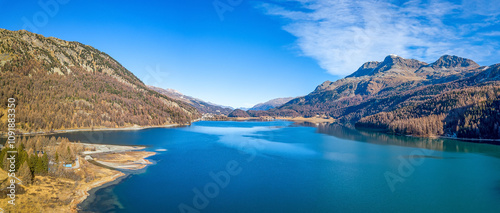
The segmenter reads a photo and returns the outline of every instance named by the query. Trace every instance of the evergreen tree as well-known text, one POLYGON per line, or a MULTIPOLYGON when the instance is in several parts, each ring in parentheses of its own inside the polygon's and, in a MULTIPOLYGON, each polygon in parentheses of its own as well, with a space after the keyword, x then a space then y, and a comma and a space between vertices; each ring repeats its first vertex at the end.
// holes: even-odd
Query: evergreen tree
POLYGON ((8 155, 9 154, 4 154, 4 156, 2 162, 2 168, 6 171, 10 170, 9 169, 10 163, 8 159, 7 161, 8 155))
POLYGON ((30 158, 29 156, 29 166, 31 170, 32 171, 36 171, 36 166, 38 161, 38 157, 34 154, 31 154, 30 158))
POLYGON ((0 160, 2 160, 2 162, 0 162, 0 167, 1 165, 3 169, 3 160, 7 153, 7 148, 3 148, 0 152, 0 160))
POLYGON ((37 157, 37 159, 35 167, 35 173, 36 175, 40 175, 44 174, 45 169, 44 168, 43 158, 41 159, 37 157))
POLYGON ((48 172, 48 170, 49 162, 47 153, 44 153, 42 158, 41 161, 42 167, 42 171, 41 169, 42 174, 47 174, 48 172))
POLYGON ((29 167, 27 162, 24 162, 21 167, 18 173, 17 173, 20 178, 25 186, 32 183, 33 176, 31 171, 29 167))
POLYGON ((18 150, 18 155, 16 161, 20 162, 18 163, 19 167, 17 168, 20 168, 22 164, 26 161, 28 161, 29 157, 28 153, 24 150, 20 150, 19 152, 18 150))

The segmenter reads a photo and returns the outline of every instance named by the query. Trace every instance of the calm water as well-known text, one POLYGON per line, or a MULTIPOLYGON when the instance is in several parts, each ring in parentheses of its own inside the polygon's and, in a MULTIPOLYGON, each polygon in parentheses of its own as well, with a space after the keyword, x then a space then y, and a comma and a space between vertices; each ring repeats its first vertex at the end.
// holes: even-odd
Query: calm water
POLYGON ((82 205, 87 211, 110 212, 407 212, 497 212, 500 208, 500 146, 438 139, 422 139, 356 131, 334 125, 320 126, 297 125, 290 122, 276 121, 272 122, 198 122, 189 127, 165 129, 161 128, 133 131, 85 133, 73 133, 61 135, 74 140, 98 143, 147 145, 149 150, 165 150, 150 158, 157 164, 148 167, 143 173, 130 175, 117 184, 98 190, 94 201, 82 205))

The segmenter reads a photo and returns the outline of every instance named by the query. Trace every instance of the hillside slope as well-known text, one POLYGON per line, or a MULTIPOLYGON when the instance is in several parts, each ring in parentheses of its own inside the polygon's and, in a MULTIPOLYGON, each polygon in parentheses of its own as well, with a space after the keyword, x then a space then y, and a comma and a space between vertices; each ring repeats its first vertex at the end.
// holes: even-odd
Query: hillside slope
MULTIPOLYGON (((23 132, 46 131, 61 129, 91 127, 122 127, 136 125, 161 125, 175 123, 188 123, 199 116, 196 109, 182 102, 171 99, 150 89, 133 74, 108 55, 90 46, 75 42, 70 42, 25 31, 11 31, 0 29, 0 96, 0 112, 5 112, 7 99, 13 97, 17 100, 16 115, 17 129, 23 132)), ((6 118, 5 113, 0 113, 0 131, 6 131, 6 118)))
POLYGON ((406 100, 396 108, 362 118, 356 123, 356 127, 381 129, 393 133, 417 135, 425 136, 428 135, 444 135, 453 137, 466 138, 499 139, 500 135, 500 64, 496 64, 489 67, 484 67, 482 72, 474 76, 460 80, 451 82, 423 87, 416 90, 402 94, 402 97, 406 100), (428 97, 424 99, 420 97, 428 97))

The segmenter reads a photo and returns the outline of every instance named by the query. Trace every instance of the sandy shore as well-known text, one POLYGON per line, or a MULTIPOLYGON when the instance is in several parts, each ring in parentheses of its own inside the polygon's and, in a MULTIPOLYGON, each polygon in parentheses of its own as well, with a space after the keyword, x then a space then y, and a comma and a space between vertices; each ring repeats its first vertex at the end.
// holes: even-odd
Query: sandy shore
POLYGON ((141 151, 140 152, 134 151, 128 151, 130 152, 115 153, 95 156, 94 155, 93 159, 97 164, 103 165, 110 168, 120 170, 138 170, 143 168, 152 163, 148 160, 144 158, 152 156, 156 154, 155 152, 151 152, 141 151))
POLYGON ((105 184, 116 180, 126 174, 121 171, 128 170, 139 170, 145 168, 147 165, 152 164, 149 160, 145 159, 156 154, 155 152, 141 151, 137 151, 146 148, 139 146, 129 146, 83 143, 84 149, 87 150, 82 153, 83 154, 85 163, 92 165, 99 172, 113 173, 112 175, 108 175, 82 187, 81 187, 77 198, 74 199, 71 204, 71 211, 77 212, 77 206, 89 196, 89 193, 92 189, 100 187, 105 184))

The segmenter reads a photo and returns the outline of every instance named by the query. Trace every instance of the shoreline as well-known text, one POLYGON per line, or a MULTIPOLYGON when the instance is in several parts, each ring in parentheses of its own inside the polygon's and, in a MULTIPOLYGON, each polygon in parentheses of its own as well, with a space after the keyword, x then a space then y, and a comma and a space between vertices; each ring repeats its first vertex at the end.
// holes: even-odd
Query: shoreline
MULTIPOLYGON (((88 128, 66 129, 55 130, 51 132, 43 132, 23 133, 19 135, 23 136, 43 136, 52 135, 75 132, 106 131, 122 131, 139 130, 155 128, 170 128, 187 126, 189 124, 166 124, 168 125, 148 126, 140 126, 118 127, 110 128, 106 127, 98 128, 88 128)), ((297 122, 308 122, 316 124, 326 123, 330 124, 334 123, 338 123, 336 119, 330 118, 324 118, 312 117, 308 118, 302 117, 273 117, 273 119, 269 119, 260 117, 235 117, 228 120, 217 120, 220 121, 270 121, 281 120, 297 122)), ((403 135, 409 137, 432 138, 436 138, 457 140, 469 142, 500 142, 500 139, 491 139, 469 138, 461 138, 446 136, 423 136, 403 135)), ((374 129, 362 128, 368 131, 381 132, 380 130, 374 129)), ((0 136, 0 139, 6 139, 7 135, 3 132, 0 136)), ((196 120, 190 121, 193 123, 201 121, 211 121, 209 120, 194 119, 196 120)))
POLYGON ((88 186, 83 190, 83 194, 77 197, 71 201, 70 206, 70 211, 73 212, 77 212, 82 209, 79 208, 80 204, 81 204, 90 197, 94 197, 96 191, 102 188, 113 185, 114 181, 115 183, 114 184, 118 184, 120 182, 116 182, 117 181, 121 179, 119 178, 126 177, 126 173, 120 172, 107 179, 108 180, 101 180, 88 186))
MULTIPOLYGON (((154 128, 166 128, 181 127, 186 125, 188 124, 166 124, 168 125, 148 126, 139 126, 117 127, 113 127, 91 128, 85 128, 67 129, 63 129, 55 130, 47 132, 42 132, 40 131, 38 132, 20 133, 19 136, 44 136, 58 134, 74 132, 78 132, 109 131, 121 131, 140 130, 154 128)), ((7 138, 5 133, 0 134, 0 138, 7 138)))
POLYGON ((227 121, 269 121, 282 120, 298 122, 322 123, 337 123, 336 119, 330 118, 326 118, 312 117, 308 118, 302 117, 269 117, 265 116, 263 117, 232 117, 227 121))
POLYGON ((104 183, 103 184, 90 189, 87 192, 87 196, 75 205, 74 211, 78 212, 83 211, 86 207, 90 206, 91 203, 95 201, 96 197, 96 194, 99 190, 104 189, 111 186, 119 184, 122 181, 127 178, 130 174, 121 173, 124 175, 118 177, 111 181, 104 183))
MULTIPOLYGON (((99 146, 107 146, 125 148, 129 149, 117 150, 108 150, 104 152, 98 152, 85 154, 82 154, 88 156, 95 155, 93 156, 100 155, 98 156, 104 155, 105 157, 113 159, 116 156, 105 156, 108 155, 125 155, 128 153, 134 153, 140 155, 136 160, 130 164, 136 163, 136 161, 143 161, 139 165, 131 168, 126 166, 127 164, 120 165, 116 165, 112 166, 104 164, 105 167, 97 165, 104 162, 98 162, 98 164, 94 164, 89 160, 84 160, 90 163, 101 169, 106 170, 111 170, 117 173, 109 177, 102 178, 88 186, 84 187, 83 192, 76 198, 71 202, 70 206, 71 212, 78 212, 84 210, 79 208, 86 206, 81 206, 88 199, 95 199, 95 194, 98 190, 117 184, 122 180, 131 174, 135 174, 139 172, 144 170, 148 165, 154 164, 146 158, 153 156, 157 154, 156 152, 144 151, 139 151, 147 147, 129 146, 111 145, 99 144, 99 146)), ((128 161, 131 159, 125 159, 119 158, 118 160, 128 161)), ((85 144, 88 145, 95 145, 93 144, 85 144)))
POLYGON ((100 189, 119 183, 124 178, 131 174, 141 173, 148 165, 154 164, 146 158, 148 158, 157 154, 156 152, 148 151, 143 151, 147 147, 142 146, 98 144, 82 143, 83 147, 91 147, 96 150, 82 152, 82 161, 92 164, 98 168, 97 171, 101 170, 102 171, 110 170, 116 172, 115 174, 109 177, 105 177, 83 188, 83 193, 73 200, 70 206, 72 212, 79 212, 79 206, 90 198, 95 199, 95 193, 100 189))
POLYGON ((448 139, 458 140, 462 141, 471 142, 483 142, 481 141, 488 142, 500 142, 500 139, 487 139, 471 138, 461 138, 445 136, 436 136, 437 138, 448 139))
POLYGON ((367 128, 361 127, 363 128, 353 128, 359 131, 376 132, 378 132, 384 134, 401 136, 408 137, 418 138, 439 139, 447 139, 473 143, 488 142, 499 142, 498 146, 499 144, 500 146, 500 139, 490 139, 470 138, 465 138, 453 137, 441 135, 435 135, 421 136, 411 135, 397 134, 387 133, 385 129, 367 128))
MULTIPOLYGON (((299 117, 273 117, 273 120, 267 120, 260 117, 234 117, 236 118, 231 118, 227 121, 271 121, 282 120, 296 122, 296 123, 301 122, 307 122, 312 123, 317 125, 326 123, 329 124, 337 123, 340 125, 342 125, 335 120, 337 119, 329 118, 330 119, 314 117, 309 118, 299 117)), ((429 138, 435 138, 446 139, 457 140, 467 142, 479 143, 480 142, 499 142, 500 144, 500 139, 491 139, 469 138, 462 138, 446 136, 422 136, 404 135, 400 135, 408 137, 429 138)), ((373 132, 380 132, 386 134, 391 134, 379 129, 362 128, 358 130, 363 130, 373 132)), ((358 129, 357 127, 352 129, 358 129)))
POLYGON ((81 155, 79 160, 83 166, 83 164, 88 164, 92 167, 91 171, 99 173, 107 173, 112 175, 105 176, 89 183, 82 183, 82 187, 76 190, 76 195, 70 203, 69 208, 70 212, 78 212, 83 210, 81 205, 88 199, 95 199, 95 193, 100 189, 117 184, 124 178, 131 174, 135 174, 145 170, 145 168, 153 163, 146 158, 156 155, 156 152, 146 151, 142 151, 147 147, 139 146, 132 146, 116 145, 100 144, 80 143, 87 148, 91 147, 95 149, 94 151, 84 151, 81 155), (102 159, 102 162, 98 163, 94 163, 95 159, 102 159))
POLYGON ((298 121, 303 122, 308 122, 317 124, 320 123, 337 123, 336 119, 330 118, 321 118, 313 117, 309 118, 299 117, 291 117, 293 118, 287 117, 277 117, 276 120, 284 120, 298 122, 298 121))
MULTIPOLYGON (((500 139, 489 139, 471 138, 464 138, 445 136, 435 136, 437 135, 429 136, 423 136, 405 135, 398 135, 400 136, 411 137, 420 138, 439 139, 445 139, 456 140, 466 142, 470 142, 474 143, 481 142, 500 142, 500 139)), ((382 133, 386 134, 390 134, 388 133, 386 133, 382 132, 382 133)), ((398 134, 393 134, 396 135, 398 134)))
MULTIPOLYGON (((73 205, 71 210, 76 212, 85 211, 84 209, 94 202, 97 197, 96 193, 100 190, 119 184, 121 182, 131 175, 135 174, 139 174, 145 171, 145 168, 150 165, 154 165, 154 163, 145 158, 153 156, 157 154, 156 152, 149 152, 140 160, 144 160, 146 163, 142 166, 138 168, 134 169, 118 168, 108 168, 102 167, 100 168, 114 170, 118 172, 115 176, 110 179, 106 181, 103 181, 99 184, 93 186, 85 191, 85 196, 80 197, 80 199, 73 205)), ((139 152, 144 152, 146 151, 137 151, 139 152)), ((134 152, 137 152, 135 149, 134 152)))

